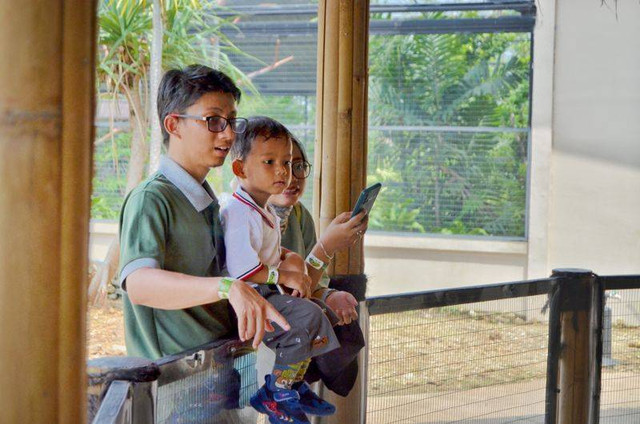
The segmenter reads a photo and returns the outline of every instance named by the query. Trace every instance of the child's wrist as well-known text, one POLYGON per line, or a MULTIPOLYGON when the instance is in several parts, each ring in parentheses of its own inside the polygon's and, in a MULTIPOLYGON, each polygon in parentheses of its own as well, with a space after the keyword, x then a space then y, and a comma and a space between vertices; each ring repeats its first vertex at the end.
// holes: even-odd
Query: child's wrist
POLYGON ((321 239, 317 241, 320 248, 320 252, 326 257, 327 261, 326 260, 327 263, 332 261, 335 254, 336 254, 335 250, 331 244, 326 242, 326 240, 321 239))
POLYGON ((280 273, 277 267, 272 266, 268 266, 268 274, 266 282, 266 284, 273 285, 278 284, 280 277, 280 273))
POLYGON ((305 262, 313 268, 319 271, 323 271, 328 267, 330 260, 330 259, 325 262, 319 258, 311 252, 310 252, 306 259, 305 258, 305 262))

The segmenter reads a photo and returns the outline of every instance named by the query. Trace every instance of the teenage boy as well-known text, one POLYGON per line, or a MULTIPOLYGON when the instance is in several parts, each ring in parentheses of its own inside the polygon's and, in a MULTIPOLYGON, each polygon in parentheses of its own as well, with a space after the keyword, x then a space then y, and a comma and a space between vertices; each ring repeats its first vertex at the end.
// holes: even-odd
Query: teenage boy
MULTIPOLYGON (((303 384, 304 376, 312 357, 324 354, 339 346, 331 321, 325 313, 330 313, 324 304, 318 305, 305 298, 310 295, 310 280, 306 273, 305 262, 299 255, 281 248, 280 221, 268 202, 270 196, 280 194, 289 186, 291 177, 292 143, 288 130, 277 121, 264 117, 249 118, 246 130, 239 135, 231 151, 233 171, 239 182, 237 190, 222 209, 221 214, 227 258, 227 268, 232 277, 253 282, 255 289, 283 314, 291 325, 291 331, 282 335, 278 329, 263 342, 275 352, 275 365, 272 373, 265 378, 265 384, 251 399, 252 406, 261 413, 267 414, 272 424, 309 422, 305 414, 326 415, 335 412, 335 407, 317 396, 303 384), (282 286, 288 289, 289 294, 285 293, 282 286)), ((331 313, 336 324, 338 319, 331 313)))
POLYGON ((236 104, 240 97, 240 91, 229 77, 206 66, 193 65, 181 70, 169 70, 160 83, 157 106, 168 156, 162 158, 159 170, 135 188, 125 199, 120 218, 120 284, 125 291, 124 298, 125 336, 128 354, 153 359, 172 354, 233 334, 236 327, 241 341, 252 339, 256 349, 266 331, 273 331, 272 320, 282 331, 291 328, 283 316, 251 287, 241 281, 220 277, 224 262, 224 248, 219 216, 218 200, 205 179, 210 169, 223 164, 236 136, 246 130, 247 120, 237 117, 236 104), (229 304, 237 317, 237 323, 231 316, 229 304))

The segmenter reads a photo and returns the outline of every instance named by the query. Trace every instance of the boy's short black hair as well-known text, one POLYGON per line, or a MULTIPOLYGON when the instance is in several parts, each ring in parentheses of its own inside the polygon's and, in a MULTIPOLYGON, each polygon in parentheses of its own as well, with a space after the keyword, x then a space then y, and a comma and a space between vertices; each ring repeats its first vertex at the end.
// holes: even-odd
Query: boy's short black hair
POLYGON ((157 101, 157 109, 163 136, 163 144, 168 147, 169 135, 164 126, 164 120, 167 115, 173 113, 184 113, 186 109, 198 101, 204 95, 210 92, 219 92, 232 94, 237 103, 240 99, 241 92, 232 79, 222 72, 213 69, 207 66, 194 64, 182 69, 172 69, 166 72, 159 85, 157 101))
POLYGON ((234 143, 231 148, 230 153, 232 160, 238 159, 245 160, 251 150, 252 144, 257 137, 261 136, 266 139, 284 137, 291 140, 291 134, 285 126, 276 120, 265 116, 253 116, 248 119, 248 124, 246 130, 240 134, 236 134, 236 138, 234 143))

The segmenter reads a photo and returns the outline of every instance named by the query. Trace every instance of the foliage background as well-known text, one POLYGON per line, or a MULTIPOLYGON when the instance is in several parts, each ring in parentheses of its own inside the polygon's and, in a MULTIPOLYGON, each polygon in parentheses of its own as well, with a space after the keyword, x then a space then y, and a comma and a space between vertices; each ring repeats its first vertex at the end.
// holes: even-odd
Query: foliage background
MULTIPOLYGON (((368 182, 383 182, 383 190, 372 212, 370 226, 372 230, 470 236, 525 237, 529 121, 530 33, 494 33, 472 34, 443 34, 371 35, 370 40, 368 182)), ((266 41, 252 38, 233 26, 249 19, 228 19, 230 28, 221 28, 218 46, 228 43, 226 68, 236 73, 239 79, 290 54, 291 60, 280 67, 251 80, 251 89, 245 91, 239 110, 242 116, 260 114, 272 116, 289 126, 303 140, 312 158, 315 129, 315 91, 302 92, 286 88, 315 78, 315 64, 315 33, 290 38, 277 29, 281 23, 292 19, 311 20, 315 17, 270 17, 274 35, 266 41), (294 43, 303 43, 305 53, 294 43)), ((131 133, 125 129, 104 141, 105 130, 98 131, 95 158, 96 167, 92 216, 99 219, 116 219, 126 190, 125 171, 130 155, 131 133)), ((213 171, 209 178, 217 192, 227 191, 231 173, 226 165, 213 171)), ((477 11, 452 14, 413 14, 410 19, 482 18, 477 11)), ((206 62, 215 52, 207 45, 199 50, 206 62)), ((398 19, 398 15, 376 14, 371 20, 398 19)), ((191 34, 186 21, 175 18, 183 24, 183 34, 191 34)), ((308 204, 313 187, 309 186, 304 201, 308 204)))

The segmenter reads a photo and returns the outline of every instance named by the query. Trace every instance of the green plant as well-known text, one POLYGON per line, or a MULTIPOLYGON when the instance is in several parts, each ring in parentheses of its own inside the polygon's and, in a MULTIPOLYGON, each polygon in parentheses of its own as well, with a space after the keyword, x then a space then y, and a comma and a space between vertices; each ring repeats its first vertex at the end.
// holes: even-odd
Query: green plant
MULTIPOLYGON (((369 167, 394 174, 392 190, 385 194, 400 200, 387 207, 416 212, 416 222, 428 233, 524 236, 524 222, 529 104, 529 35, 517 34, 414 34, 403 36, 372 36, 370 43, 370 60, 369 123, 375 126, 393 126, 397 129, 369 131, 369 167), (435 127, 517 127, 523 131, 471 131, 440 130, 435 127), (432 127, 428 130, 402 129, 397 127, 432 127)), ((445 18, 437 14, 431 14, 430 19, 445 18)), ((376 205, 377 213, 384 215, 383 211, 376 205)), ((393 215, 390 208, 386 215, 393 215)))

